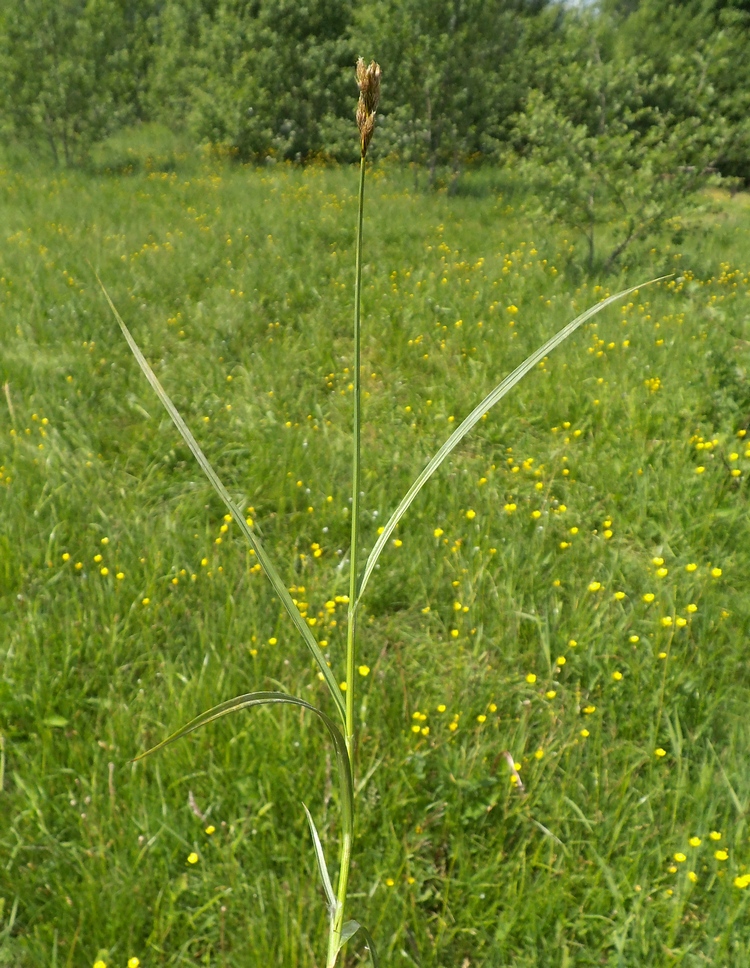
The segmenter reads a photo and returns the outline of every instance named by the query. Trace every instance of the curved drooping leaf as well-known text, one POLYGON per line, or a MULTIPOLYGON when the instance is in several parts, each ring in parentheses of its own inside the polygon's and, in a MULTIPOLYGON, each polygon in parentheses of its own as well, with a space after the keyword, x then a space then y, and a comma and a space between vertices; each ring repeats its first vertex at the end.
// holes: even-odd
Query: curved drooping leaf
POLYGON ((305 811, 309 826, 321 878, 328 903, 329 913, 331 920, 335 917, 338 905, 333 889, 326 863, 321 841, 315 824, 311 814, 304 801, 302 804, 305 811))
POLYGON ((366 946, 368 949, 374 968, 379 968, 379 960, 375 946, 372 937, 369 932, 365 927, 355 920, 349 920, 343 925, 338 950, 340 951, 345 944, 355 936, 358 932, 362 933, 366 946))
POLYGON ((360 583, 355 605, 358 606, 380 555, 398 523, 425 484, 462 439, 469 433, 487 411, 508 393, 528 372, 586 321, 615 301, 637 290, 668 277, 664 276, 626 289, 608 297, 578 316, 532 354, 488 394, 461 423, 431 459, 413 483, 387 522, 368 556, 360 583))
POLYGON ((278 596, 316 662, 327 684, 332 697, 345 723, 345 707, 338 684, 307 624, 296 607, 285 585, 255 532, 250 527, 206 457, 188 427, 159 381, 117 310, 100 278, 96 275, 105 297, 138 364, 168 413, 179 432, 216 492, 224 503, 251 546, 278 596))
POLYGON ((342 826, 344 837, 351 837, 353 829, 353 787, 351 765, 344 737, 335 723, 321 710, 305 701, 284 693, 270 692, 257 692, 239 696, 214 706, 186 724, 157 745, 135 757, 135 762, 160 750, 195 730, 237 710, 263 705, 284 704, 293 705, 309 710, 319 717, 326 727, 333 741, 337 759, 340 786, 342 826))

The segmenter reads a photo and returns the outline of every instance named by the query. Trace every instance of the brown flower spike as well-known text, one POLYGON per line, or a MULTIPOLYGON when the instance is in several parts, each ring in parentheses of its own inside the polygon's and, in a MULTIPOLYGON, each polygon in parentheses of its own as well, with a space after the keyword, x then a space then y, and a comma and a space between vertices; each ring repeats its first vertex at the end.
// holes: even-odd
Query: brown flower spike
POLYGON ((356 115, 357 124, 360 132, 361 148, 361 156, 365 158, 374 129, 375 117, 380 95, 381 68, 375 61, 371 62, 369 66, 366 66, 363 58, 358 58, 356 70, 357 81, 360 92, 356 115))

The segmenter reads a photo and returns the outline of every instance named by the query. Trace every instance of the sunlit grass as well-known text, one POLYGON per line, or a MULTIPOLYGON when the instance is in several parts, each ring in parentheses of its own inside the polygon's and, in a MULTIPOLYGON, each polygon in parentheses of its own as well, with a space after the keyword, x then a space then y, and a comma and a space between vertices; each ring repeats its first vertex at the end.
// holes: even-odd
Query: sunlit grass
MULTIPOLYGON (((4 397, 0 547, 3 625, 1 703, 5 758, 0 886, 3 906, 3 954, 8 964, 153 964, 312 965, 325 935, 325 906, 300 800, 312 805, 325 848, 335 854, 334 768, 320 759, 320 727, 290 711, 219 723, 142 768, 128 760, 222 697, 278 687, 322 704, 325 688, 238 533, 149 394, 96 291, 86 258, 96 265, 128 319, 137 308, 136 336, 201 444, 279 562, 292 563, 283 577, 341 680, 344 666, 350 461, 351 305, 356 180, 350 172, 240 169, 191 163, 182 169, 119 178, 5 172, 0 183, 4 230, 0 251, 4 397)), ((360 663, 360 811, 351 890, 388 963, 457 964, 664 964, 665 948, 735 966, 747 962, 747 808, 748 580, 745 431, 750 403, 745 373, 750 259, 740 210, 729 201, 705 234, 660 240, 636 278, 677 270, 676 279, 604 313, 528 377, 478 428, 418 498, 389 542, 364 600, 360 663), (514 793, 501 753, 516 756, 527 795, 514 793)), ((485 392, 568 319, 604 294, 571 281, 569 241, 548 226, 527 224, 522 195, 412 196, 409 177, 384 169, 370 182, 364 291, 364 550, 426 460, 485 392)))

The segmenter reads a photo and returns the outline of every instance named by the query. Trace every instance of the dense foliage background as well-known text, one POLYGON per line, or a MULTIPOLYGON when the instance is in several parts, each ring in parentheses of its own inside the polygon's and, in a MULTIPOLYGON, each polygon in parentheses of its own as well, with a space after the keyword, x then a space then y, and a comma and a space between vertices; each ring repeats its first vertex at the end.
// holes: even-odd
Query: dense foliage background
POLYGON ((703 166, 747 180, 750 176, 748 112, 750 89, 746 51, 750 42, 750 4, 745 0, 643 0, 603 0, 602 5, 573 8, 538 0, 284 0, 0 0, 0 107, 4 135, 30 141, 68 164, 85 158, 92 144, 123 124, 156 119, 247 159, 350 159, 357 146, 347 132, 352 116, 353 64, 357 54, 378 58, 385 72, 378 152, 429 166, 433 180, 443 165, 456 173, 469 159, 497 159, 538 145, 538 137, 518 120, 531 117, 531 129, 555 116, 555 130, 572 125, 580 138, 595 139, 611 134, 625 143, 670 146, 660 167, 703 166))

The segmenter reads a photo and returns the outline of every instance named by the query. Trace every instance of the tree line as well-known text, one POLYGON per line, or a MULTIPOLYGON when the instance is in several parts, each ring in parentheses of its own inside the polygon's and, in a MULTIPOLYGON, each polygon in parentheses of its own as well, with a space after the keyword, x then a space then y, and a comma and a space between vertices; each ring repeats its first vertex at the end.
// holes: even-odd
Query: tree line
POLYGON ((595 259, 599 227, 615 219, 621 228, 610 241, 609 263, 673 211, 675 199, 686 198, 712 178, 750 184, 750 0, 600 0, 598 5, 567 6, 551 0, 239 0, 0 0, 0 131, 3 137, 27 142, 61 164, 77 164, 95 144, 121 126, 157 120, 242 160, 355 160, 358 151, 353 122, 356 89, 353 68, 357 56, 377 59, 383 67, 382 102, 373 154, 409 163, 450 184, 465 165, 476 162, 513 163, 522 169, 551 214, 579 230, 588 240, 590 265, 595 259))
MULTIPOLYGON (((245 160, 272 157, 302 161, 319 155, 344 161, 357 155, 351 125, 355 92, 352 67, 357 56, 376 57, 383 67, 383 98, 377 151, 436 170, 441 166, 457 168, 472 158, 496 160, 508 149, 536 145, 542 127, 572 126, 584 140, 608 132, 655 141, 673 136, 716 142, 711 163, 724 174, 750 178, 748 142, 750 0, 606 0, 597 7, 567 8, 549 0, 263 0, 0 0, 0 113, 3 135, 37 142, 60 162, 75 163, 93 143, 125 124, 153 119, 191 132, 197 140, 219 145, 245 160)), ((684 159, 690 165, 694 143, 684 159)))

